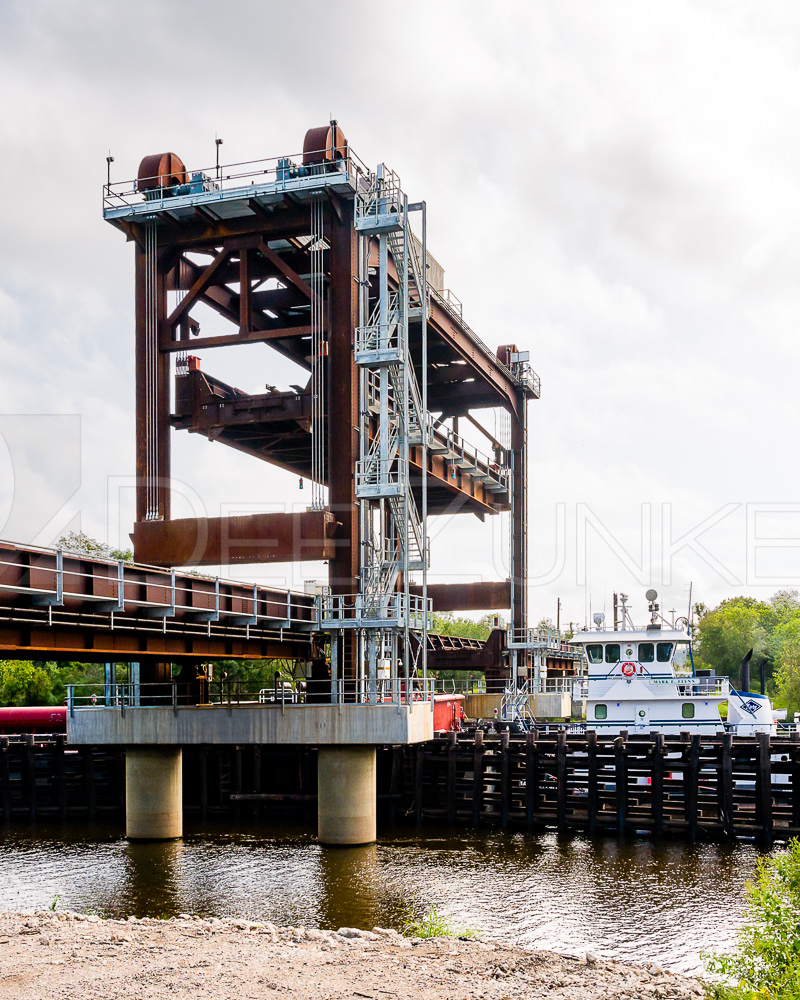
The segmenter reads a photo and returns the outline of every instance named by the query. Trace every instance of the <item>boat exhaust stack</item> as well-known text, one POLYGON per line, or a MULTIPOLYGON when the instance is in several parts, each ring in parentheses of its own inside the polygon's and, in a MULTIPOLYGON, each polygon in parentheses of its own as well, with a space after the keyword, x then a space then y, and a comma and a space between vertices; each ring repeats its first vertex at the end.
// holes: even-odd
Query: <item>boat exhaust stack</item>
POLYGON ((743 692, 750 692, 750 663, 753 653, 752 647, 747 654, 742 658, 741 665, 741 673, 740 690, 743 692))

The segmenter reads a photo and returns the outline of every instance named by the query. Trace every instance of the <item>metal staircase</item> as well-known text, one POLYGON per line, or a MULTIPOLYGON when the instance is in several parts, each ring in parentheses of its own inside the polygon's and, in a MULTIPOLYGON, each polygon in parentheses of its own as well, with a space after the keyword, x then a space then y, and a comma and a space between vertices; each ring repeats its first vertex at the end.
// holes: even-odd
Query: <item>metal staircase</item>
POLYGON ((530 710, 530 701, 531 691, 530 682, 526 681, 519 686, 510 685, 505 688, 501 705, 501 718, 506 721, 517 721, 523 723, 527 729, 536 722, 530 710))
MULTIPOLYGON (((355 201, 355 228, 359 235, 359 320, 355 335, 355 360, 359 370, 360 453, 355 472, 355 492, 360 504, 360 592, 351 598, 323 597, 321 623, 325 628, 357 628, 362 630, 360 674, 370 701, 376 690, 378 664, 396 691, 403 672, 405 699, 409 700, 412 674, 426 675, 426 635, 430 622, 429 602, 410 593, 410 571, 422 572, 424 589, 429 557, 425 519, 426 475, 422 475, 423 504, 420 512, 411 486, 410 448, 421 449, 421 468, 427 469, 427 449, 433 426, 425 411, 425 387, 420 387, 409 345, 409 320, 422 322, 422 350, 417 362, 423 374, 427 369, 427 279, 409 225, 409 205, 396 175, 381 164, 358 191, 355 201), (371 256, 378 250, 377 270, 371 256)), ((412 207, 423 212, 424 225, 424 203, 412 207)))

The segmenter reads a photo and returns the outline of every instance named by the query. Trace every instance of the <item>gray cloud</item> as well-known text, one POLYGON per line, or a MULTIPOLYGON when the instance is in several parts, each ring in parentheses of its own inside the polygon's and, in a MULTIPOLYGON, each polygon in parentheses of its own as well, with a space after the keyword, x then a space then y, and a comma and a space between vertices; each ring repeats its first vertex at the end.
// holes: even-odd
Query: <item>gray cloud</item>
MULTIPOLYGON (((224 137, 227 161, 297 152, 306 128, 337 115, 357 152, 371 164, 382 158, 400 172, 410 196, 428 200, 430 244, 474 329, 492 346, 512 340, 531 350, 545 393, 531 408, 532 538, 537 570, 552 560, 556 505, 564 503, 571 538, 565 571, 534 590, 533 613, 550 613, 559 594, 574 618, 584 615, 585 591, 640 586, 606 544, 592 544, 585 589, 576 576, 577 504, 586 503, 630 553, 639 545, 641 504, 671 505, 673 523, 688 531, 728 503, 800 502, 792 444, 796 406, 800 192, 797 136, 800 12, 793 3, 689 2, 643 4, 628 0, 517 3, 409 2, 399 10, 362 2, 101 3, 88 0, 9 0, 0 7, 3 240, 0 244, 0 330, 2 410, 10 414, 80 414, 82 430, 81 522, 92 534, 107 534, 107 478, 133 472, 132 248, 100 218, 100 188, 110 147, 115 178, 132 177, 143 154, 172 148, 194 167, 213 163, 215 132, 224 137)), ((224 503, 301 502, 296 481, 204 441, 175 438, 175 475, 214 512, 224 503)), ((498 527, 469 520, 456 524, 433 554, 437 571, 500 573, 498 527)), ((734 568, 748 593, 769 593, 771 585, 748 580, 745 513, 718 523, 706 536, 718 559, 734 568)), ((713 602, 737 589, 694 553, 676 555, 671 590, 677 603, 692 578, 699 598, 713 602)), ((213 365, 246 388, 290 375, 257 348, 213 365)))

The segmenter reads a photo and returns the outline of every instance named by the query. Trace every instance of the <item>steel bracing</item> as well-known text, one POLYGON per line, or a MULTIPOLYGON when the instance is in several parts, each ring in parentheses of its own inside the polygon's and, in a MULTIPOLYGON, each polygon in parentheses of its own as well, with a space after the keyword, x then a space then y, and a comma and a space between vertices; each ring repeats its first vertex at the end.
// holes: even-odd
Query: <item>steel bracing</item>
MULTIPOLYGON (((512 629, 527 628, 527 401, 539 397, 539 379, 513 343, 491 350, 466 323, 460 301, 444 285, 444 270, 428 250, 426 203, 409 201, 396 174, 383 164, 371 170, 355 155, 337 123, 307 132, 302 154, 190 172, 173 152, 145 157, 136 181, 104 186, 104 217, 132 240, 136 248, 137 513, 133 536, 136 560, 163 565, 207 565, 322 559, 328 562, 327 588, 317 599, 315 629, 331 649, 327 662, 316 660, 314 682, 333 700, 408 701, 425 685, 432 610, 510 609, 512 629), (282 468, 309 483, 309 507, 247 516, 172 520, 170 506, 170 430, 185 429, 282 468), (429 515, 490 516, 507 512, 510 522, 509 580, 428 587, 429 515), (207 370, 210 349, 260 344, 298 366, 297 384, 254 392, 228 384, 207 370), (231 324, 230 334, 201 331, 197 307, 203 305, 231 324), (485 453, 469 444, 464 433, 469 422, 489 444, 485 453), (502 415, 493 432, 480 410, 502 415), (171 406, 172 356, 179 358, 171 406)), ((529 648, 496 649, 491 647, 498 683, 528 672, 529 648)))

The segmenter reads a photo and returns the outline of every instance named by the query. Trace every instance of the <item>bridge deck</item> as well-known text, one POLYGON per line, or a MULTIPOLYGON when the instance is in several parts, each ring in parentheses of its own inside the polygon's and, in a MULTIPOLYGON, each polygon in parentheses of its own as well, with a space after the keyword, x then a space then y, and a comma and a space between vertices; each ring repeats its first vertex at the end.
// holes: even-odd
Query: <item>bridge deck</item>
POLYGON ((20 658, 73 659, 92 661, 156 658, 172 660, 275 657, 308 658, 312 632, 315 628, 314 597, 305 594, 175 571, 0 541, 0 653, 20 658))

